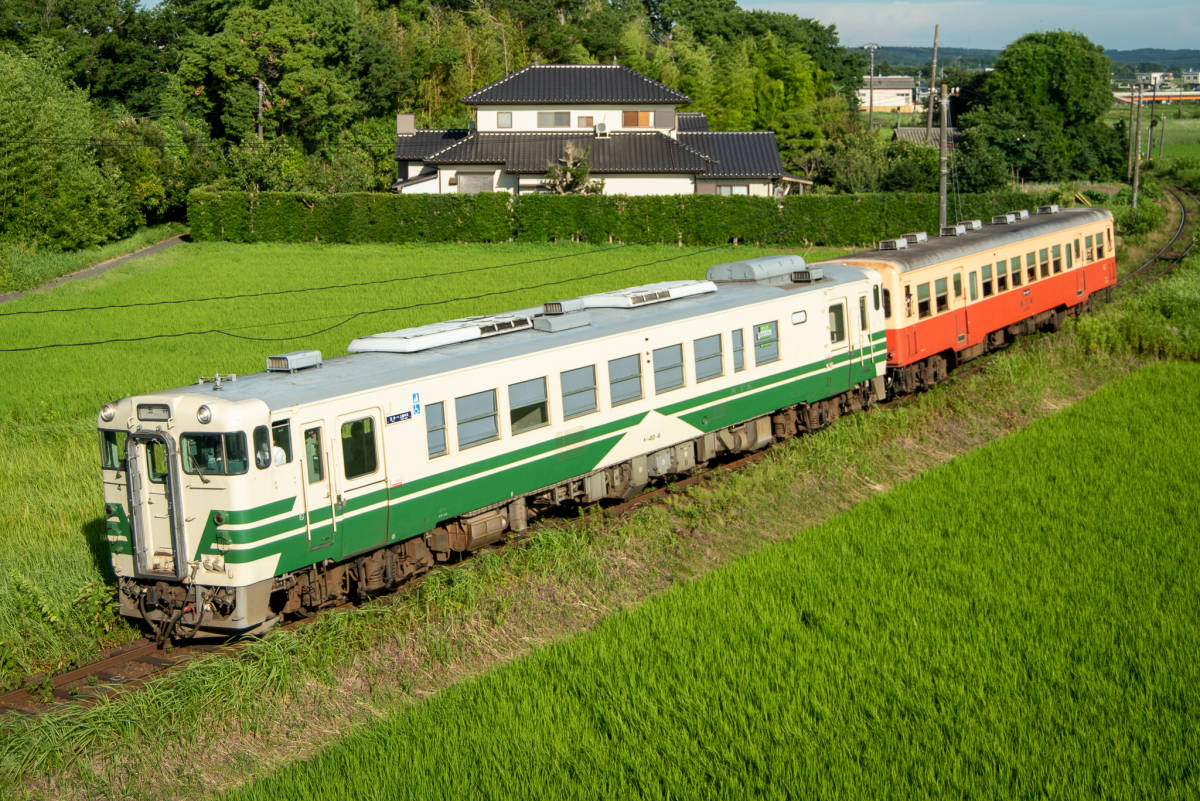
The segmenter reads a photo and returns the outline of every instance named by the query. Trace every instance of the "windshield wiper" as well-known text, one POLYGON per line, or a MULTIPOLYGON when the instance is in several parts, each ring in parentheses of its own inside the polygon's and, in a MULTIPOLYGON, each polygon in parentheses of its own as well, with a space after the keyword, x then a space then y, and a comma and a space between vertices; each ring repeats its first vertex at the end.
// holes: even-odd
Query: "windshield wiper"
POLYGON ((210 482, 201 471, 192 453, 185 450, 185 453, 188 458, 191 467, 200 478, 203 484, 211 483, 210 482))

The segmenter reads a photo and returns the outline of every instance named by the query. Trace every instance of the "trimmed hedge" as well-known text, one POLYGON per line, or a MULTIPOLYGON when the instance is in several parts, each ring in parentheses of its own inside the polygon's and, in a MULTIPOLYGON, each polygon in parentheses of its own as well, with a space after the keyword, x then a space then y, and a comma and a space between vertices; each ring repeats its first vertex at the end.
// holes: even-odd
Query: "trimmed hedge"
MULTIPOLYGON (((937 197, 929 194, 809 195, 787 197, 781 203, 768 198, 685 195, 674 196, 528 195, 515 198, 503 192, 468 195, 400 195, 384 193, 325 194, 272 192, 257 193, 195 189, 189 194, 188 219, 195 240, 319 242, 434 242, 567 241, 708 246, 734 242, 763 245, 855 246, 915 230, 934 231, 937 221, 937 197)), ((1048 201, 1048 196, 1012 191, 953 198, 951 219, 983 218, 1017 208, 1029 208, 1048 201)))

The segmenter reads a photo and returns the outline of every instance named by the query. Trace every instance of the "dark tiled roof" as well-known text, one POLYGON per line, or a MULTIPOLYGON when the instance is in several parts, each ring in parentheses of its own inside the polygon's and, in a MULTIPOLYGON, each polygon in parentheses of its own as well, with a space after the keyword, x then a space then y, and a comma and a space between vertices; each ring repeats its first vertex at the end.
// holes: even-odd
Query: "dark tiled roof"
POLYGON ((913 89, 915 85, 915 79, 908 76, 875 76, 873 80, 867 76, 863 76, 863 90, 870 89, 872 81, 875 89, 913 89))
POLYGON ((594 103, 629 103, 685 105, 690 101, 687 96, 628 68, 616 65, 532 65, 519 70, 466 96, 461 102, 470 105, 505 104, 594 103))
POLYGON ((677 112, 677 130, 681 132, 688 131, 688 132, 705 131, 709 130, 706 114, 702 112, 677 112))
POLYGON ((601 139, 590 133, 476 133, 427 159, 428 163, 443 165, 464 164, 503 164, 506 171, 515 174, 543 174, 563 157, 567 144, 572 141, 587 149, 591 173, 702 173, 708 166, 708 161, 702 154, 658 132, 645 133, 615 133, 601 139))
POLYGON ((452 129, 450 130, 419 130, 412 134, 398 135, 395 152, 395 158, 399 161, 415 161, 422 160, 462 139, 470 133, 467 129, 452 129))
POLYGON ((769 131, 739 132, 682 132, 678 134, 680 143, 711 157, 713 161, 709 169, 697 177, 703 178, 780 178, 784 173, 774 133, 769 131))
MULTIPOLYGON (((940 146, 941 129, 937 127, 932 128, 932 143, 926 139, 926 128, 921 126, 899 126, 894 129, 893 139, 908 142, 919 145, 929 145, 936 148, 940 146)), ((947 131, 948 146, 952 149, 959 140, 959 132, 957 128, 951 126, 947 131)))

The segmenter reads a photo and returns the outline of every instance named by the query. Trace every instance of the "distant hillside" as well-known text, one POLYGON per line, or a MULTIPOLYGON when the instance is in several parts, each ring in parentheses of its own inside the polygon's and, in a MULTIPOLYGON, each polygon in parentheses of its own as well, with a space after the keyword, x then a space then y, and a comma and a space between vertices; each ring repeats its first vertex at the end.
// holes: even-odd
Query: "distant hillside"
MULTIPOLYGON (((1154 48, 1141 48, 1128 50, 1106 49, 1106 53, 1114 65, 1114 69, 1118 74, 1131 73, 1140 69, 1159 68, 1200 69, 1200 50, 1173 50, 1154 48)), ((928 71, 932 55, 932 47, 896 46, 881 46, 876 53, 877 74, 915 74, 928 71)), ((992 67, 1001 50, 992 50, 945 47, 939 47, 939 64, 974 69, 992 67)))
MULTIPOLYGON (((932 55, 932 47, 905 47, 881 46, 876 53, 877 63, 885 62, 891 67, 899 71, 906 71, 920 69, 928 70, 932 55)), ((965 67, 981 68, 991 66, 1001 51, 992 50, 946 47, 939 47, 939 64, 953 64, 965 67)))
POLYGON ((1165 69, 1175 67, 1186 69, 1200 69, 1200 50, 1172 50, 1152 48, 1143 48, 1128 50, 1106 50, 1106 54, 1115 63, 1125 64, 1135 68, 1144 64, 1156 64, 1165 69))

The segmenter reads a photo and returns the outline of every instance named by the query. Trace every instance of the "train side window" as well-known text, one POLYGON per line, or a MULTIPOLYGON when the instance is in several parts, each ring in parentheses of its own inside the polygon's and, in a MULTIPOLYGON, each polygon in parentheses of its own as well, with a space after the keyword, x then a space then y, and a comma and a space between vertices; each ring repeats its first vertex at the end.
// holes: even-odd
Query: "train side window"
POLYGON ((268 427, 264 425, 255 427, 252 434, 255 462, 257 469, 265 469, 271 465, 271 446, 269 440, 268 427))
POLYGON ((757 366, 773 362, 779 359, 778 322, 773 321, 754 325, 755 365, 757 366))
POLYGON ((1027 283, 1033 283, 1036 279, 1036 255, 1032 252, 1026 253, 1026 263, 1027 283))
POLYGON ((961 298, 963 294, 962 275, 959 271, 953 274, 953 280, 954 298, 961 298))
POLYGON ((992 265, 984 265, 981 271, 982 294, 985 298, 993 295, 992 270, 992 265))
POLYGON ((103 468, 122 471, 126 469, 126 463, 125 448, 128 435, 126 431, 101 430, 100 435, 101 461, 103 468))
POLYGON ((801 310, 792 313, 791 320, 793 325, 799 325, 805 323, 807 320, 807 314, 806 310, 801 310))
POLYGON ((710 336, 694 340, 693 347, 695 363, 695 377, 698 382, 721 376, 723 372, 721 337, 718 333, 710 336))
POLYGON ((1079 259, 1081 256, 1081 240, 1077 237, 1074 241, 1074 255, 1075 259, 1079 259))
POLYGON ((905 295, 905 310, 906 316, 911 317, 913 313, 912 294, 911 285, 905 285, 904 289, 905 295))
POLYGON ((948 310, 949 304, 947 283, 947 278, 935 279, 935 292, 936 312, 940 313, 948 310))
POLYGON ((560 376, 564 419, 569 419, 596 411, 597 407, 597 399, 595 365, 582 367, 562 372, 560 376))
POLYGON ((995 266, 996 282, 996 289, 997 293, 1003 292, 1008 289, 1008 271, 1005 262, 1002 260, 997 262, 995 266))
POLYGON ((608 361, 608 367, 611 405, 615 406, 634 401, 642 397, 640 358, 637 354, 608 361))
POLYGON ((860 296, 860 332, 865 332, 869 330, 867 311, 867 302, 865 296, 860 296))
POLYGON ((1052 247, 1052 267, 1053 273, 1057 274, 1062 272, 1062 246, 1057 244, 1052 247))
POLYGON ((745 366, 744 359, 744 338, 742 329, 732 330, 732 350, 733 366, 735 372, 743 370, 745 366))
POLYGON ((1013 257, 1010 261, 1011 285, 1015 287, 1021 286, 1022 282, 1021 263, 1019 257, 1013 257))
POLYGON ((1085 261, 1090 262, 1094 261, 1093 238, 1092 234, 1085 237, 1085 261))
POLYGON ((377 471, 377 458, 373 418, 368 417, 342 423, 340 429, 343 458, 343 466, 345 477, 351 479, 371 474, 377 471))
POLYGON ((683 386, 684 382, 682 344, 658 348, 653 351, 653 358, 655 393, 659 394, 683 386))
POLYGON ((890 319, 892 315, 892 310, 890 290, 886 288, 882 290, 884 315, 886 319, 890 319))
POLYGON ((1105 249, 1104 248, 1104 238, 1102 234, 1097 234, 1095 239, 1096 251, 1096 256, 1097 260, 1104 258, 1105 249))
POLYGON ((272 449, 278 448, 283 455, 282 462, 277 453, 273 456, 276 464, 286 464, 292 462, 292 445, 290 437, 290 420, 280 420, 272 423, 271 428, 272 449))
POLYGON ((930 287, 929 283, 919 284, 917 289, 918 307, 918 318, 923 319, 931 316, 930 293, 930 287))
POLYGON ((970 299, 972 301, 978 300, 977 272, 971 271, 968 278, 970 299))
POLYGON ((880 298, 880 285, 873 285, 873 294, 874 310, 878 311, 881 307, 880 298))
POLYGON ((511 430, 514 435, 548 425, 548 411, 546 379, 541 377, 509 385, 508 394, 511 430))
POLYGON ((425 410, 428 454, 431 459, 446 454, 447 450, 446 428, 443 401, 426 405, 425 410))
POLYGON ((1044 278, 1048 277, 1050 273, 1050 267, 1049 252, 1048 248, 1041 248, 1038 252, 1038 258, 1040 269, 1040 276, 1044 278))
POLYGON ((321 441, 321 427, 306 429, 304 436, 307 480, 311 484, 324 480, 323 455, 321 441))
POLYGON ((455 398, 456 427, 459 448, 464 449, 499 439, 497 415, 496 390, 492 389, 455 398))
MULTIPOLYGON (((1073 255, 1072 252, 1072 248, 1068 245, 1065 252, 1066 258, 1066 269, 1069 270, 1073 269, 1074 265, 1073 255)), ((1076 242, 1076 246, 1078 246, 1078 242, 1076 242)))
POLYGON ((838 303, 829 307, 829 315, 830 337, 832 345, 845 341, 846 337, 845 312, 844 304, 838 303))

